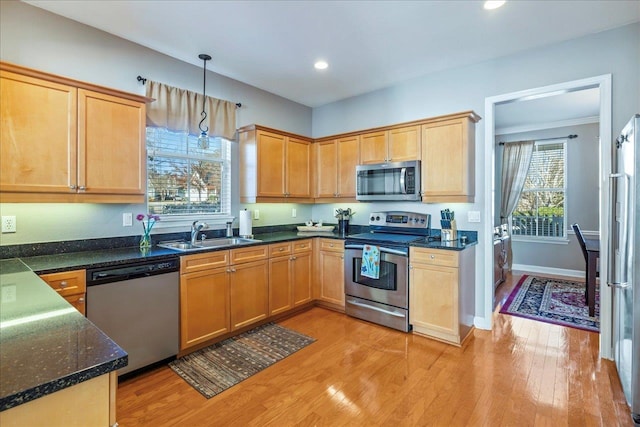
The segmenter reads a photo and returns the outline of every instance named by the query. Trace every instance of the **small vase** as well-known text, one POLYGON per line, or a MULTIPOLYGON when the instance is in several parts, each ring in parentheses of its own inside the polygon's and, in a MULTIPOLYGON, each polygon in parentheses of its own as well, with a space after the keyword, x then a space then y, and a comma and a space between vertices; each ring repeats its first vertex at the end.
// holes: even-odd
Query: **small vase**
POLYGON ((341 219, 343 220, 338 220, 338 224, 339 232, 341 236, 345 236, 348 234, 349 230, 349 220, 347 220, 341 219))
POLYGON ((141 236, 139 246, 141 251, 148 251, 151 247, 151 240, 150 235, 145 233, 141 236))

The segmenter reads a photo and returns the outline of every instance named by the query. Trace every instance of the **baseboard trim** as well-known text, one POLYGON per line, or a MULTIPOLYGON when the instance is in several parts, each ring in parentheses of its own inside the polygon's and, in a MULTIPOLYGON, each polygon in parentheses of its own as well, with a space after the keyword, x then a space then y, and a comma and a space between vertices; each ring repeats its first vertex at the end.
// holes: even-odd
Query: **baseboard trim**
POLYGON ((474 326, 478 329, 487 330, 491 330, 491 320, 485 317, 474 316, 474 326))
POLYGON ((512 270, 528 272, 535 273, 556 275, 574 277, 582 279, 585 279, 585 271, 549 267, 533 265, 513 264, 512 266, 512 270))

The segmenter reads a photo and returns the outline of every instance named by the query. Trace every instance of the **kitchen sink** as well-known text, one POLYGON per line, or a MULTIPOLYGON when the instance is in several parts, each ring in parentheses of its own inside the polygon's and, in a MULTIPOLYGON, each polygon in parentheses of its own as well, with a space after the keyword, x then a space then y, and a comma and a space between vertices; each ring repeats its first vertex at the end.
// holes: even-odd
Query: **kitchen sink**
POLYGON ((226 246, 241 245, 249 244, 254 243, 261 242, 261 240, 246 238, 235 237, 231 238, 217 238, 209 239, 196 243, 196 246, 206 247, 206 248, 226 246))
POLYGON ((184 241, 178 241, 160 242, 157 246, 164 248, 172 249, 184 252, 202 250, 212 248, 227 247, 250 244, 260 242, 261 240, 246 238, 235 237, 231 238, 216 238, 200 241, 194 244, 184 241))

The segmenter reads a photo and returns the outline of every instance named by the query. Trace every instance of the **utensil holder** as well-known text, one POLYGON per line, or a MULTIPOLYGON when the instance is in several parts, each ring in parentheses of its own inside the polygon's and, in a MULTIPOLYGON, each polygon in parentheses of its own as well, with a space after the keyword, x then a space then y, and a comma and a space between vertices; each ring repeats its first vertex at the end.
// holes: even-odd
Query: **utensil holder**
POLYGON ((442 229, 441 232, 441 241, 453 241, 457 240, 457 228, 455 220, 450 221, 451 225, 451 229, 442 229))

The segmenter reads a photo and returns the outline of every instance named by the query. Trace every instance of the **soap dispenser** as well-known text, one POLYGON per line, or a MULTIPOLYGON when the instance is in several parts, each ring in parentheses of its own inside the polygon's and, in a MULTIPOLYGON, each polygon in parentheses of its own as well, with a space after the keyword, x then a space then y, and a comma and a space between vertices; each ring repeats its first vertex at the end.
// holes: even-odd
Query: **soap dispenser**
POLYGON ((227 223, 226 221, 226 237, 231 237, 233 236, 232 221, 228 221, 227 223))

